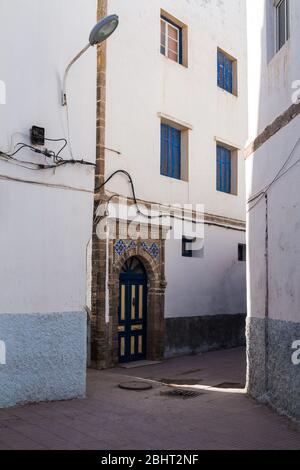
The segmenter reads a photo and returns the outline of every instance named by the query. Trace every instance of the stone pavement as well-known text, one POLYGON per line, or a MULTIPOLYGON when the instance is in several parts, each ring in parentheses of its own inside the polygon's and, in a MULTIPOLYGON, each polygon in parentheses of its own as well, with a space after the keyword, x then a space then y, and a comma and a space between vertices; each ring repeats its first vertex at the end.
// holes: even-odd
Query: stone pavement
POLYGON ((177 450, 268 449, 300 449, 300 431, 296 426, 270 409, 257 403, 246 395, 238 384, 244 384, 245 376, 245 353, 243 349, 235 349, 173 359, 160 364, 133 369, 117 369, 106 371, 89 370, 88 375, 88 393, 86 399, 63 402, 30 405, 0 411, 0 450, 13 449, 48 449, 139 450, 177 450), (123 382, 132 381, 135 377, 149 379, 154 388, 142 392, 122 390, 117 386, 123 382), (199 393, 197 397, 187 398, 169 396, 168 392, 172 390, 167 384, 173 384, 199 393), (226 383, 225 388, 207 388, 226 383))

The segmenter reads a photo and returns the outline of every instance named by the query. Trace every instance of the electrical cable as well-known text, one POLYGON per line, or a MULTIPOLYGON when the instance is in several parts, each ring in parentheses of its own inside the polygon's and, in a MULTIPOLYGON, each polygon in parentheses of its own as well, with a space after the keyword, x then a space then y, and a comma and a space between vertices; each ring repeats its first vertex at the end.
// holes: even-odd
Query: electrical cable
MULTIPOLYGON (((124 174, 129 180, 131 188, 134 204, 136 208, 137 214, 142 216, 150 220, 156 219, 169 218, 175 220, 179 220, 184 222, 187 221, 186 217, 181 217, 174 214, 167 213, 163 213, 151 216, 151 215, 143 213, 140 209, 135 190, 133 180, 130 174, 125 170, 117 170, 110 175, 103 183, 95 187, 95 192, 98 192, 107 185, 112 178, 118 174, 124 174)), ((189 222, 193 224, 209 225, 214 226, 245 232, 245 229, 241 229, 236 227, 221 225, 221 224, 205 222, 204 220, 188 220, 189 222)), ((98 216, 99 219, 105 218, 108 216, 106 208, 104 216, 98 216)), ((113 194, 107 202, 107 206, 113 197, 114 198, 119 195, 113 194)), ((97 220, 97 216, 95 214, 95 221, 97 220)))
POLYGON ((55 157, 55 161, 58 162, 56 161, 63 160, 59 157, 60 155, 66 147, 67 147, 68 143, 67 139, 63 138, 59 139, 55 139, 45 138, 46 141, 55 142, 64 142, 64 144, 60 150, 58 152, 55 157))
POLYGON ((268 192, 273 185, 285 175, 293 168, 299 163, 300 159, 298 160, 284 172, 283 171, 293 156, 295 151, 298 146, 300 142, 300 138, 298 138, 298 139, 293 147, 292 151, 290 153, 284 163, 271 182, 263 189, 255 194, 250 198, 248 199, 247 203, 250 204, 255 201, 257 201, 248 209, 247 213, 251 212, 259 203, 264 197, 268 192))
POLYGON ((44 140, 55 142, 64 142, 64 144, 57 154, 53 151, 45 149, 46 150, 41 150, 29 145, 22 142, 16 144, 15 147, 20 146, 16 151, 11 154, 8 154, 0 151, 0 157, 4 158, 6 161, 11 160, 16 163, 16 165, 24 168, 30 170, 46 170, 58 168, 60 166, 71 164, 78 164, 95 167, 95 164, 84 160, 75 159, 69 160, 65 160, 60 157, 61 152, 64 150, 68 143, 66 139, 46 139, 44 140), (55 163, 54 165, 46 165, 33 162, 19 160, 13 157, 26 147, 33 152, 38 154, 43 155, 48 158, 52 158, 55 163), (32 166, 36 166, 38 168, 32 168, 32 166), (25 165, 30 165, 29 167, 25 165))

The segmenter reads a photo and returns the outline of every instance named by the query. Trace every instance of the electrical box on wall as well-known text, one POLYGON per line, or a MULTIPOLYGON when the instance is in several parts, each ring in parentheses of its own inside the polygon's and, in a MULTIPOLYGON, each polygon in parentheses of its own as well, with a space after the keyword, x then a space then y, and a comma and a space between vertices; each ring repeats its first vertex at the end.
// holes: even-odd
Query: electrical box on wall
POLYGON ((37 126, 33 126, 31 129, 31 141, 32 145, 43 146, 45 145, 45 128, 42 128, 37 126))

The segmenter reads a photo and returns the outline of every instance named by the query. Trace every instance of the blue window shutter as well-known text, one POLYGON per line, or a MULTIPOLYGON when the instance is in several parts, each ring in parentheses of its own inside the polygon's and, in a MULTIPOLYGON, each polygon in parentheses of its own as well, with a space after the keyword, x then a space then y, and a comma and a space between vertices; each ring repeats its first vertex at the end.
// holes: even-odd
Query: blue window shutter
POLYGON ((163 124, 161 124, 161 174, 167 176, 168 176, 168 172, 169 164, 168 166, 169 150, 169 133, 168 126, 163 124))
POLYGON ((228 149, 219 145, 217 147, 217 190, 223 192, 227 193, 231 193, 231 172, 232 174, 231 165, 231 151, 228 149))
POLYGON ((223 68, 223 55, 218 50, 218 86, 223 88, 223 77, 224 73, 223 68))
POLYGON ((161 173, 162 175, 177 179, 181 179, 181 131, 165 124, 161 124, 161 173))
POLYGON ((181 133, 178 129, 171 128, 172 137, 171 142, 171 162, 172 160, 171 167, 171 175, 173 178, 180 179, 181 175, 181 133))
POLYGON ((233 93, 233 64, 232 60, 228 58, 225 54, 220 51, 218 51, 217 58, 217 68, 218 82, 218 86, 227 91, 231 93, 233 93))

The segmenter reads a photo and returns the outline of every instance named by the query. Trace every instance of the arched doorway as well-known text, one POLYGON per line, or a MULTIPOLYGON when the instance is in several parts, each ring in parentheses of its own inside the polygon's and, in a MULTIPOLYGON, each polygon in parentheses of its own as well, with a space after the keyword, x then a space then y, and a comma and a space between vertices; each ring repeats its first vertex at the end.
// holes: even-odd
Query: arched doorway
POLYGON ((131 257, 125 263, 122 268, 120 276, 118 323, 119 357, 119 362, 123 363, 141 360, 145 359, 147 354, 146 348, 147 346, 147 275, 144 266, 138 257, 131 257))

